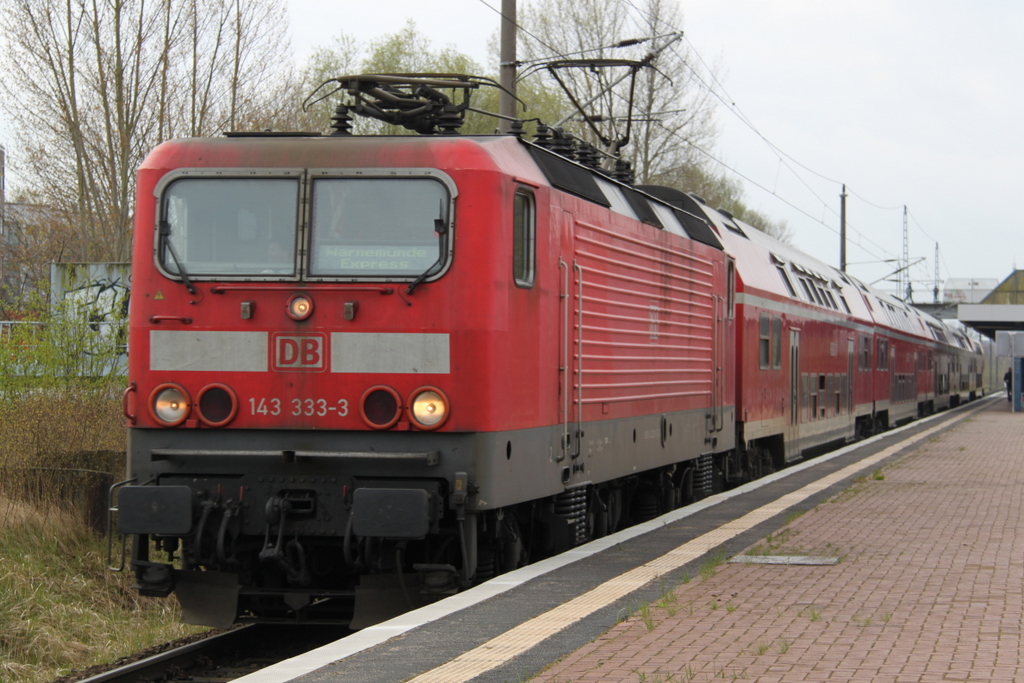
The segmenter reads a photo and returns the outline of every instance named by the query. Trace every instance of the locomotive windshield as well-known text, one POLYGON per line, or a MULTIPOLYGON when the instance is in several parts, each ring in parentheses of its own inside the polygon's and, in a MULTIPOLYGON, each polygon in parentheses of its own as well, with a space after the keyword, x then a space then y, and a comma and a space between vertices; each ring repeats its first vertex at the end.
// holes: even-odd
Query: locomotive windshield
POLYGON ((294 276, 296 267, 295 251, 298 217, 299 182, 297 178, 274 178, 240 179, 207 177, 179 179, 170 184, 163 196, 160 260, 164 270, 172 275, 199 276, 224 275, 230 276, 247 275, 294 276))
POLYGON ((241 178, 225 177, 218 172, 191 171, 189 176, 170 180, 162 193, 158 259, 164 273, 187 281, 198 278, 318 279, 375 280, 386 278, 412 279, 417 283, 444 270, 449 244, 451 190, 443 181, 423 176, 366 177, 330 174, 302 183, 302 171, 285 172, 272 176, 241 178), (297 244, 309 244, 308 256, 299 257, 297 244), (309 213, 303 218, 303 196, 308 194, 309 213))
POLYGON ((314 276, 360 277, 365 276, 419 276, 443 260, 443 245, 447 222, 448 193, 443 183, 427 178, 315 179, 312 192, 311 252, 310 274, 314 276))

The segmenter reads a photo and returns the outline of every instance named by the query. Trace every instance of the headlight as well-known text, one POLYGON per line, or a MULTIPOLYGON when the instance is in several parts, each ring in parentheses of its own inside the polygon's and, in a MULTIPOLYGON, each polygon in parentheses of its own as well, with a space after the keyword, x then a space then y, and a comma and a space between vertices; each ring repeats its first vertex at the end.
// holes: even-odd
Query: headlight
POLYGON ((286 306, 287 314, 293 319, 297 321, 301 321, 309 318, 313 311, 313 302, 311 298, 304 294, 297 294, 288 299, 286 306))
POLYGON ((220 427, 226 425, 236 416, 238 407, 237 397, 231 388, 224 384, 216 383, 204 387, 197 396, 197 410, 199 419, 205 424, 211 427, 220 427))
POLYGON ((156 387, 151 394, 149 405, 151 416, 159 423, 164 426, 175 426, 181 424, 188 417, 191 407, 191 400, 186 390, 178 384, 166 383, 156 387))
POLYGON ((414 392, 409 402, 411 420, 420 428, 429 430, 436 429, 442 425, 448 417, 449 409, 448 400, 440 390, 433 387, 422 387, 414 392))
POLYGON ((401 412, 401 402, 398 393, 393 389, 384 385, 378 385, 369 388, 362 396, 360 406, 362 418, 367 425, 375 429, 388 429, 398 422, 401 412))

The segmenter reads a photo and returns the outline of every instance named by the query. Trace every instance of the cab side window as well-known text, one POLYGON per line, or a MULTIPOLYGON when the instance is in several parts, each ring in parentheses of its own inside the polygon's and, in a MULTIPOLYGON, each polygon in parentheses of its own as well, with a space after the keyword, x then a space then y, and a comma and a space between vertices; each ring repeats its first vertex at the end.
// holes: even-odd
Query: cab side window
POLYGON ((523 288, 530 288, 534 285, 535 274, 536 214, 533 193, 524 188, 518 188, 514 197, 513 246, 513 273, 516 286, 523 288))

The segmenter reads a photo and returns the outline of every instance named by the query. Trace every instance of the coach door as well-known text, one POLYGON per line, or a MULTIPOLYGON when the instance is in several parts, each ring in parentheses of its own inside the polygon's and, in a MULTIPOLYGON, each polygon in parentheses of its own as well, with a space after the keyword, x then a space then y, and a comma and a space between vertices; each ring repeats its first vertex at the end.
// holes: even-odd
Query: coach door
POLYGON ((582 312, 583 271, 575 257, 575 221, 572 213, 565 210, 562 214, 562 247, 559 259, 560 294, 559 325, 560 333, 559 368, 560 408, 562 427, 562 448, 556 457, 561 461, 566 455, 575 459, 580 453, 578 436, 581 432, 582 407, 582 312))
POLYGON ((799 330, 794 330, 790 329, 790 357, 789 361, 790 369, 790 395, 789 424, 796 437, 795 430, 799 424, 801 410, 800 395, 800 383, 801 379, 799 365, 799 348, 800 334, 799 330))
POLYGON ((856 412, 854 402, 854 377, 856 353, 856 339, 848 339, 848 367, 843 387, 844 394, 845 408, 848 425, 849 435, 853 436, 855 432, 856 412))

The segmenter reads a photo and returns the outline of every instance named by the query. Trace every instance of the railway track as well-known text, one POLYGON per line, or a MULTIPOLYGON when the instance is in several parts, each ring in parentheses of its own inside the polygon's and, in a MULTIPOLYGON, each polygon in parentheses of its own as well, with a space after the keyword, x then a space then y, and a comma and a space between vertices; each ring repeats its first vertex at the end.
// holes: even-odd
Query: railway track
POLYGON ((320 623, 307 625, 251 624, 242 626, 144 658, 94 675, 61 679, 59 683, 225 683, 345 637, 353 632, 343 625, 327 625, 320 623))
POLYGON ((86 678, 73 679, 78 683, 224 683, 341 638, 351 632, 346 627, 317 625, 268 625, 254 624, 237 628, 165 651, 86 678))

